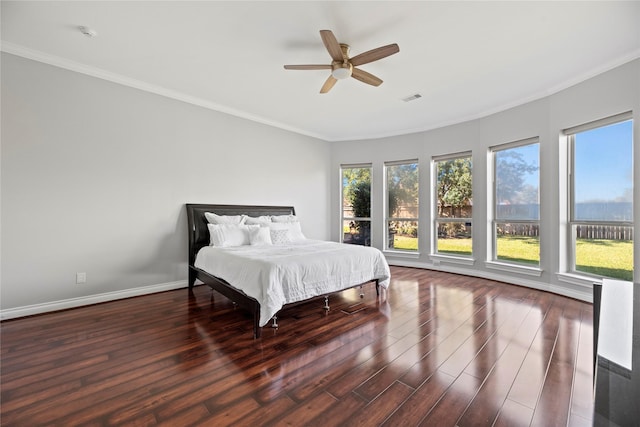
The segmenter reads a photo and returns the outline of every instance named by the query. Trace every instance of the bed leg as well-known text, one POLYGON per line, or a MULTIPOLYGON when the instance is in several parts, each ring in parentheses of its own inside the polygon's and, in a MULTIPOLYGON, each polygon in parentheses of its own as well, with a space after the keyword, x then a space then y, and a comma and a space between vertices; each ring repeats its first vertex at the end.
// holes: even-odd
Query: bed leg
POLYGON ((277 321, 277 317, 275 314, 272 318, 272 328, 277 329, 278 327, 277 321))
POLYGON ((379 280, 377 280, 375 281, 376 291, 376 295, 378 296, 380 295, 379 284, 379 280))
POLYGON ((196 273, 190 266, 188 269, 188 286, 189 288, 193 288, 195 284, 196 277, 196 273))
POLYGON ((328 299, 329 301, 329 297, 327 296, 324 297, 325 302, 324 309, 328 311, 330 310, 329 304, 328 299))
POLYGON ((261 337, 261 333, 262 329, 259 325, 259 317, 257 314, 253 316, 255 317, 254 318, 253 333, 254 339, 257 339, 261 337))
POLYGON ((364 298, 365 295, 364 294, 363 287, 364 286, 360 285, 360 298, 364 298))

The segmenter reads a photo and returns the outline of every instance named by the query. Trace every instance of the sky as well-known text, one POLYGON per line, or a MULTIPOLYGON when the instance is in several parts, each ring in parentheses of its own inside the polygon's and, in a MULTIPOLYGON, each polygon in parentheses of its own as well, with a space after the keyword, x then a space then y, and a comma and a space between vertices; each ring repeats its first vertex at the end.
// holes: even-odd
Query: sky
POLYGON ((529 144, 519 147, 512 149, 522 155, 523 160, 529 165, 532 165, 538 167, 538 169, 529 173, 525 174, 524 179, 524 185, 530 185, 538 189, 539 189, 539 182, 540 178, 539 169, 539 142, 534 144, 529 144))
POLYGON ((632 176, 632 121, 630 120, 583 132, 575 135, 575 203, 598 201, 631 201, 633 181, 632 176))

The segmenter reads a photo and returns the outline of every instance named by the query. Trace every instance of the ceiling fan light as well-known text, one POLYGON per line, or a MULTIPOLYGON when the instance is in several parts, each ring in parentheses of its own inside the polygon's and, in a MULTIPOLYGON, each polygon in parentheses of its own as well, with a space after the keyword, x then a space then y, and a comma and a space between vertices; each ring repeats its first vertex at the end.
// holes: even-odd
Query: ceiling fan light
POLYGON ((352 76, 352 67, 350 63, 346 63, 348 64, 340 64, 336 66, 334 66, 331 73, 334 78, 338 80, 346 79, 352 76))

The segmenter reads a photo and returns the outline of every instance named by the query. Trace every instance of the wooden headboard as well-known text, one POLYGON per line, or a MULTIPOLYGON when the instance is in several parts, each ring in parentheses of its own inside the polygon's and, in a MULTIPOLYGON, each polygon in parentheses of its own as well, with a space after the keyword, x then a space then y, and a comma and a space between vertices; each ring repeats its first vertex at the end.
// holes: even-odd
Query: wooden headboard
POLYGON ((193 266, 197 252, 203 247, 209 245, 210 241, 209 231, 207 225, 208 223, 204 215, 205 212, 211 212, 220 215, 239 215, 243 214, 254 217, 265 215, 282 215, 295 214, 295 209, 291 206, 262 206, 240 205, 197 204, 186 204, 188 223, 189 249, 189 266, 193 266))

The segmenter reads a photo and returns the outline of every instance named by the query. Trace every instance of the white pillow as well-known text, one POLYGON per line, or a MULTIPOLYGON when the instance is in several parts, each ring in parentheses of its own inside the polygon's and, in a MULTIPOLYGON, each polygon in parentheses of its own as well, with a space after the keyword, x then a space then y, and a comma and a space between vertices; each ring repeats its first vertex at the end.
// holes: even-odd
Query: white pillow
POLYGON ((250 245, 255 246, 267 246, 273 244, 271 239, 270 228, 257 226, 258 227, 251 227, 249 230, 249 235, 250 245))
POLYGON ((248 225, 225 224, 208 224, 208 227, 210 235, 210 245, 218 247, 228 247, 248 245, 250 244, 249 231, 254 228, 261 228, 257 225, 247 226, 248 225))
POLYGON ((245 215, 235 215, 231 216, 227 215, 218 215, 214 213, 208 212, 204 212, 205 217, 210 224, 234 224, 239 225, 244 224, 246 217, 245 215))
POLYGON ((285 245, 291 242, 289 235, 289 230, 285 229, 274 229, 268 228, 270 231, 270 237, 273 245, 285 245))
POLYGON ((272 216, 271 217, 272 222, 283 223, 299 222, 296 216, 292 214, 288 214, 290 215, 286 215, 272 216))
MULTIPOLYGON (((306 238, 303 234, 301 230, 301 226, 299 222, 289 222, 285 223, 273 223, 268 226, 272 231, 279 230, 286 230, 288 233, 288 239, 293 242, 302 240, 306 240, 306 238)), ((273 234, 272 239, 273 241, 273 234)))
POLYGON ((272 221, 270 216, 265 216, 253 217, 247 216, 245 217, 245 221, 244 223, 248 225, 253 225, 257 224, 259 225, 270 224, 272 221))

